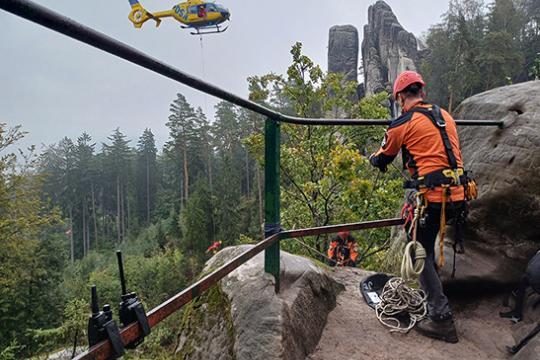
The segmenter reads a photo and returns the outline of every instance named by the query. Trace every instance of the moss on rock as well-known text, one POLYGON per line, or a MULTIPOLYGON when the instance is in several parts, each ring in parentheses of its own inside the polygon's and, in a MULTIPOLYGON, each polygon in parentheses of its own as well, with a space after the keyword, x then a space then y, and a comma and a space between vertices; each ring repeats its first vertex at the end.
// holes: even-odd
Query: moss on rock
POLYGON ((186 305, 181 322, 181 331, 179 341, 179 345, 176 354, 176 359, 235 359, 233 350, 234 344, 234 329, 231 314, 231 304, 229 298, 223 291, 220 285, 218 284, 211 288, 205 293, 186 305), (201 357, 201 353, 206 354, 206 357, 201 357), (228 349, 224 354, 223 349, 228 349), (203 346, 208 348, 202 350, 203 346))

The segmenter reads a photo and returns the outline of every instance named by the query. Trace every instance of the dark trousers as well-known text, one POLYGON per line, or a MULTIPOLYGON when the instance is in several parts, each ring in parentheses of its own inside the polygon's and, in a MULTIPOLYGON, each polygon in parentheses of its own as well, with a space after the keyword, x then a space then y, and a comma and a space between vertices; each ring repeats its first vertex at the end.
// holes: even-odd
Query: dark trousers
MULTIPOLYGON (((427 296, 428 308, 429 317, 434 320, 445 319, 451 317, 451 311, 448 300, 444 292, 437 270, 437 265, 435 261, 435 242, 440 229, 441 208, 441 204, 437 203, 430 203, 426 211, 427 215, 424 226, 418 225, 417 236, 417 240, 422 244, 426 251, 427 255, 424 269, 419 278, 420 286, 427 296)), ((463 202, 446 203, 446 222, 458 223, 457 218, 464 206, 463 202)))

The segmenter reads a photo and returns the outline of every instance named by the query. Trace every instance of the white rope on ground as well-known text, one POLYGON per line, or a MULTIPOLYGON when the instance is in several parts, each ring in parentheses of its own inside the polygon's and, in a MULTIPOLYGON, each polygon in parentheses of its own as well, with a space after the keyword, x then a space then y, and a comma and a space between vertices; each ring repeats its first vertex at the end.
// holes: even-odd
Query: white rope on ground
POLYGON ((396 277, 389 280, 386 284, 381 295, 381 302, 376 307, 376 314, 379 321, 385 326, 391 328, 390 332, 398 332, 407 333, 415 326, 417 322, 423 319, 427 314, 426 294, 421 290, 414 289, 406 285, 405 281, 402 278, 396 277), (407 312, 409 319, 409 324, 404 327, 398 316, 407 312))

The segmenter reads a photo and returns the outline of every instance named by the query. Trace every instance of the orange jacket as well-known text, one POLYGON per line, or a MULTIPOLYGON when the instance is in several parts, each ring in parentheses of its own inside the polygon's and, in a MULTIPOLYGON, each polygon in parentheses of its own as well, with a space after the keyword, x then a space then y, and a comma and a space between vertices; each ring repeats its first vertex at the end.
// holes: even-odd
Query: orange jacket
MULTIPOLYGON (((394 160, 400 150, 405 151, 407 160, 405 164, 412 176, 416 172, 418 176, 423 176, 438 170, 449 168, 449 163, 441 135, 439 130, 426 115, 416 112, 411 113, 407 111, 415 107, 429 108, 433 105, 419 101, 404 111, 402 116, 394 120, 386 131, 385 138, 381 147, 375 154, 379 164, 388 164, 394 160)), ((455 121, 447 111, 441 110, 443 116, 446 123, 446 128, 459 169, 463 168, 463 164, 455 121)), ((428 190, 425 196, 429 202, 442 202, 442 188, 438 187, 432 190, 428 190)), ((464 201, 464 187, 453 186, 451 190, 451 198, 447 201, 464 201)))
POLYGON ((336 237, 331 242, 327 252, 328 258, 335 260, 340 264, 347 265, 348 261, 356 262, 359 255, 358 249, 356 241, 353 237, 349 237, 344 245, 343 240, 336 237), (342 246, 348 250, 348 258, 345 258, 344 253, 342 246))

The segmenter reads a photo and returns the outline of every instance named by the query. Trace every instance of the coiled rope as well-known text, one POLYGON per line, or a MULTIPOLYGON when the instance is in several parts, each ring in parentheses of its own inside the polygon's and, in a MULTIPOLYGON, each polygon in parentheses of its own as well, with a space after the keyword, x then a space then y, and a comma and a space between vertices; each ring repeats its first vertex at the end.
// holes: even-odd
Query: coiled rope
POLYGON ((423 271, 425 265, 426 251, 422 245, 417 241, 417 229, 419 220, 423 215, 424 210, 422 194, 420 192, 417 196, 417 204, 415 209, 410 231, 412 231, 412 240, 406 245, 401 265, 401 277, 396 277, 389 280, 384 287, 380 297, 381 301, 376 307, 376 314, 379 321, 393 332, 401 332, 405 333, 409 331, 421 320, 427 315, 427 295, 421 290, 417 290, 407 285, 415 281, 423 271), (401 323, 408 317, 408 324, 401 323))
POLYGON ((406 285, 405 281, 402 278, 396 277, 389 280, 386 284, 381 295, 381 302, 376 307, 376 314, 379 321, 385 326, 391 328, 390 332, 399 332, 406 333, 412 329, 418 321, 422 320, 427 314, 426 294, 421 290, 414 289, 406 285), (409 320, 409 324, 403 324, 399 317, 407 313, 409 320))
POLYGON ((416 280, 424 269, 426 254, 424 247, 418 242, 409 242, 406 246, 404 251, 404 255, 402 259, 401 268, 401 275, 404 281, 409 282, 416 280), (414 250, 414 262, 412 253, 414 250))
POLYGON ((417 231, 419 219, 422 217, 425 208, 422 204, 422 193, 417 193, 417 204, 414 211, 414 217, 411 225, 412 237, 412 241, 407 244, 405 248, 401 266, 401 275, 404 280, 408 282, 416 280, 424 269, 425 264, 426 252, 424 248, 417 240, 417 231), (411 253, 414 250, 414 261, 411 253))

